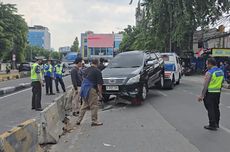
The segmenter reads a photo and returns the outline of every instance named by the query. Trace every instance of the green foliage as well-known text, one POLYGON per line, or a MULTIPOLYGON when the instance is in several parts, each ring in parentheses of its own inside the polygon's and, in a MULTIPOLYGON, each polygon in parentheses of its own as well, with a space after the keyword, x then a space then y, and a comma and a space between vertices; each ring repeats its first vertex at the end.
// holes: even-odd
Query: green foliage
POLYGON ((59 59, 57 60, 61 59, 61 54, 59 52, 53 51, 55 52, 51 52, 50 57, 53 59, 59 59))
POLYGON ((0 59, 5 60, 11 60, 13 52, 14 54, 15 52, 17 59, 17 61, 20 62, 24 60, 25 60, 25 49, 27 42, 27 38, 28 28, 26 23, 22 16, 17 14, 17 10, 14 4, 6 4, 0 3, 0 59))
POLYGON ((25 55, 26 61, 30 61, 35 59, 35 57, 42 56, 46 58, 47 59, 51 58, 54 59, 61 59, 61 56, 59 52, 54 51, 52 52, 48 50, 35 46, 32 46, 28 45, 25 50, 25 55))
POLYGON ((204 27, 217 21, 222 14, 229 11, 230 3, 226 0, 162 0, 142 0, 142 10, 137 10, 137 15, 140 15, 142 19, 140 23, 135 27, 128 26, 123 32, 124 38, 120 46, 120 50, 126 51, 138 49, 144 50, 149 49, 147 50, 155 49, 163 51, 170 51, 170 40, 173 51, 192 50, 193 36, 194 31, 199 27, 204 27))
POLYGON ((71 51, 74 52, 79 52, 79 41, 77 36, 74 41, 72 46, 71 47, 71 51))

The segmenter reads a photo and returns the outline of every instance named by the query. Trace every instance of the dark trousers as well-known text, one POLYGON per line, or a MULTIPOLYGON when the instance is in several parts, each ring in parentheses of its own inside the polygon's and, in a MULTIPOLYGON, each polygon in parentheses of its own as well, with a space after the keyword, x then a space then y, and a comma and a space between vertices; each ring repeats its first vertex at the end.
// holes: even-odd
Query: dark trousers
POLYGON ((52 81, 53 81, 51 77, 45 76, 46 90, 46 94, 50 94, 48 93, 53 94, 53 85, 52 81))
POLYGON ((206 109, 208 113, 209 123, 210 126, 215 127, 217 125, 219 125, 220 117, 220 111, 219 107, 220 101, 220 93, 206 93, 206 95, 204 99, 204 104, 206 109))
POLYGON ((66 92, 65 86, 64 82, 62 78, 56 78, 55 81, 56 87, 56 91, 59 92, 59 84, 60 82, 63 92, 66 92))
POLYGON ((38 81, 34 82, 32 82, 32 109, 37 109, 41 108, 41 102, 42 88, 41 83, 38 81))

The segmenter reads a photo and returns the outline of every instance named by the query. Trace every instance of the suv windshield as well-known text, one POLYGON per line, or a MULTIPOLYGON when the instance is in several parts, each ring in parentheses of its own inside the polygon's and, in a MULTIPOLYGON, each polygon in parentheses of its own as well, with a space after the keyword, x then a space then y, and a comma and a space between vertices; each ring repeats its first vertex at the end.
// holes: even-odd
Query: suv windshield
POLYGON ((144 58, 144 55, 142 54, 120 54, 118 55, 112 60, 108 66, 110 68, 134 68, 142 66, 144 58))

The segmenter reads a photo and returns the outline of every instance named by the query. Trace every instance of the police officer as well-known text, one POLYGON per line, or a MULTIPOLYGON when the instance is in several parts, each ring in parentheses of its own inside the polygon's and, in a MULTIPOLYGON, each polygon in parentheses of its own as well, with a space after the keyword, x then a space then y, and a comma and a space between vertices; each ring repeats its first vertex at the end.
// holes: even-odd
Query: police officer
POLYGON ((55 65, 55 71, 54 69, 55 77, 55 81, 56 89, 57 93, 60 93, 59 88, 59 84, 60 82, 63 92, 66 92, 65 85, 63 79, 63 73, 65 73, 63 66, 62 66, 60 61, 59 60, 57 65, 55 65))
POLYGON ((44 65, 44 75, 46 86, 46 95, 55 95, 53 92, 53 75, 54 75, 53 71, 54 71, 53 67, 51 63, 51 60, 48 60, 48 63, 44 65))
POLYGON ((206 73, 205 78, 204 86, 203 87, 202 94, 199 98, 198 96, 198 101, 200 102, 204 101, 204 104, 206 109, 208 113, 209 123, 209 125, 205 126, 204 127, 204 128, 209 130, 216 131, 218 127, 219 129, 220 113, 219 107, 220 101, 220 97, 222 85, 224 78, 224 74, 222 70, 215 65, 217 65, 215 59, 213 58, 209 58, 206 63, 208 70, 206 73))
POLYGON ((43 86, 42 75, 41 70, 42 58, 37 58, 35 63, 32 65, 31 72, 32 88, 32 110, 41 111, 42 111, 41 104, 42 87, 43 86))

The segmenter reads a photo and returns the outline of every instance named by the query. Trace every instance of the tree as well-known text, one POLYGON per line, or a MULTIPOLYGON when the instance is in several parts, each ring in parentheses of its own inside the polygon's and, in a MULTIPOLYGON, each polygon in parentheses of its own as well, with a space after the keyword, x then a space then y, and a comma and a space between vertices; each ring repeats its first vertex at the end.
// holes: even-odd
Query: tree
POLYGON ((54 59, 60 60, 61 58, 61 54, 59 52, 53 51, 55 52, 51 52, 50 56, 53 60, 54 59))
POLYGON ((74 52, 79 52, 79 41, 77 36, 74 41, 72 46, 71 47, 71 51, 74 52))
POLYGON ((22 16, 17 14, 17 9, 14 4, 6 4, 0 3, 0 53, 1 59, 7 61, 7 60, 11 60, 12 56, 12 54, 16 54, 16 61, 20 62, 24 60, 25 60, 24 51, 26 47, 27 41, 27 36, 28 28, 26 23, 22 16))
POLYGON ((25 51, 25 57, 26 61, 31 61, 35 59, 35 57, 42 56, 46 58, 47 59, 51 58, 54 59, 60 60, 61 58, 61 54, 58 52, 54 51, 52 52, 43 48, 39 48, 41 47, 27 45, 25 51))
POLYGON ((130 49, 155 49, 163 51, 169 51, 171 47, 173 51, 192 50, 193 38, 193 34, 198 27, 202 27, 203 28, 211 23, 212 24, 216 22, 222 14, 229 11, 230 3, 226 0, 163 0, 142 0, 141 4, 143 13, 143 17, 140 23, 135 27, 125 29, 123 41, 121 45, 121 49, 129 50, 130 49))

